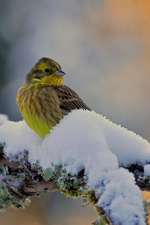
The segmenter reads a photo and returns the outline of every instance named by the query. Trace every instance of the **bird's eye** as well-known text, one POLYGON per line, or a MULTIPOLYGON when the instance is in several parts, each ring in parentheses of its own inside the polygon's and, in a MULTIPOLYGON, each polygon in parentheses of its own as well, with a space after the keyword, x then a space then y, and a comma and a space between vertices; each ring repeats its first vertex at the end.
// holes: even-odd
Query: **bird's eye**
POLYGON ((46 68, 45 71, 46 73, 50 73, 50 69, 46 68))

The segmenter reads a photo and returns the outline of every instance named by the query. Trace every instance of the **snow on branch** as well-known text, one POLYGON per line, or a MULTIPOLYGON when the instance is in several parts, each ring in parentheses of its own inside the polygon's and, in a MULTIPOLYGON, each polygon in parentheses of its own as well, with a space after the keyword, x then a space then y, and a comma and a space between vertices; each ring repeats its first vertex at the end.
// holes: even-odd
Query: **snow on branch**
POLYGON ((144 139, 132 132, 113 123, 104 117, 96 113, 83 110, 78 110, 72 112, 62 120, 58 126, 43 140, 36 136, 36 134, 26 125, 24 121, 16 122, 10 121, 4 116, 0 116, 0 209, 5 209, 11 206, 20 207, 24 207, 28 205, 30 196, 38 195, 42 192, 47 191, 59 191, 70 197, 79 197, 92 204, 96 209, 100 218, 93 224, 98 225, 110 224, 117 225, 146 225, 146 217, 141 190, 150 190, 150 144, 144 139))

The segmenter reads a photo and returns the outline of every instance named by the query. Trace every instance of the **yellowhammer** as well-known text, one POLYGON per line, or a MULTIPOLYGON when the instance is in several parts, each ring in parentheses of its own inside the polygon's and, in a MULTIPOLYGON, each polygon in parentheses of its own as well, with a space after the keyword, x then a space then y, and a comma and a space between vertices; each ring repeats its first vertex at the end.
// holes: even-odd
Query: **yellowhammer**
POLYGON ((68 87, 64 85, 64 77, 65 73, 61 70, 61 66, 53 60, 49 58, 41 58, 35 65, 32 69, 27 76, 26 83, 18 90, 17 95, 17 102, 19 107, 20 113, 21 111, 23 117, 31 129, 33 129, 40 137, 44 138, 52 129, 55 125, 59 123, 62 118, 72 110, 77 109, 85 109, 90 110, 89 108, 82 100, 73 90, 68 87))

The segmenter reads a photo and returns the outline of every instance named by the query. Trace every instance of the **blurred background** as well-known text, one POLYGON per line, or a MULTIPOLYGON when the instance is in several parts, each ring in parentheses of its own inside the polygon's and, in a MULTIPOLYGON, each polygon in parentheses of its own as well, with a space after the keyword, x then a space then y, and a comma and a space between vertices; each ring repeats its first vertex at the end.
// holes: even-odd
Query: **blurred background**
MULTIPOLYGON (((0 0, 0 109, 0 113, 5 113, 13 120, 19 120, 21 118, 16 105, 15 98, 17 89, 25 80, 25 75, 39 58, 45 56, 52 57, 60 63, 66 73, 66 84, 70 86, 77 91, 87 104, 97 112, 103 114, 111 120, 124 126, 143 136, 150 141, 150 106, 149 102, 150 88, 150 0, 53 0, 0 0)), ((58 194, 49 194, 34 200, 31 205, 27 210, 8 210, 8 212, 0 215, 0 225, 7 225, 77 225, 89 224, 95 219, 95 214, 91 208, 83 207, 81 201, 66 199, 62 196, 58 194)))

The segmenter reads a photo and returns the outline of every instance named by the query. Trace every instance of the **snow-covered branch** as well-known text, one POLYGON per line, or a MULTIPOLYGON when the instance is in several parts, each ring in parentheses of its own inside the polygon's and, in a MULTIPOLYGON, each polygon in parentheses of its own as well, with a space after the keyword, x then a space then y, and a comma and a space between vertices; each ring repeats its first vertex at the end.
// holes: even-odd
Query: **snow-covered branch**
POLYGON ((7 120, 4 116, 0 118, 0 191, 0 208, 5 209, 11 206, 20 207, 24 207, 28 204, 30 196, 37 195, 45 191, 59 191, 70 197, 80 197, 89 202, 95 207, 101 219, 93 224, 134 225, 142 225, 146 224, 145 219, 144 204, 142 196, 141 189, 149 190, 150 186, 149 182, 150 168, 148 164, 150 161, 150 144, 145 140, 132 132, 113 123, 102 116, 93 112, 78 110, 71 113, 63 119, 59 125, 43 140, 36 136, 27 126, 24 121, 14 122, 7 120))

